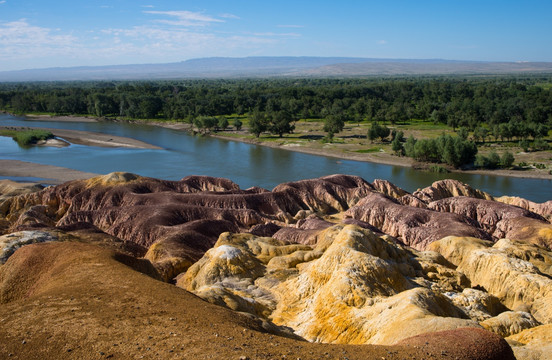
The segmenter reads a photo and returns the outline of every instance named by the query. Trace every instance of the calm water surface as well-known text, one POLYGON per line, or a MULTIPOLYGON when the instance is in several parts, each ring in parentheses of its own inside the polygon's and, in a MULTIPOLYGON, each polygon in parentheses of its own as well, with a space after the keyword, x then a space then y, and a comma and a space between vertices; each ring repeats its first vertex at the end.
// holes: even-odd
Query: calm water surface
POLYGON ((195 137, 182 132, 155 126, 104 122, 92 123, 33 121, 0 113, 0 126, 23 126, 56 128, 93 131, 134 138, 162 147, 164 150, 108 148, 74 145, 64 148, 37 147, 23 150, 11 139, 0 136, 0 158, 26 161, 59 166, 90 172, 103 174, 115 171, 126 171, 146 176, 172 180, 177 180, 189 175, 205 175, 228 178, 245 188, 255 186, 271 189, 276 185, 285 182, 339 173, 357 175, 371 182, 375 179, 386 179, 410 192, 429 185, 434 181, 446 178, 454 178, 495 195, 515 195, 539 202, 552 200, 552 179, 527 179, 451 173, 441 174, 417 171, 410 168, 338 159, 311 155, 237 142, 204 137, 195 137))

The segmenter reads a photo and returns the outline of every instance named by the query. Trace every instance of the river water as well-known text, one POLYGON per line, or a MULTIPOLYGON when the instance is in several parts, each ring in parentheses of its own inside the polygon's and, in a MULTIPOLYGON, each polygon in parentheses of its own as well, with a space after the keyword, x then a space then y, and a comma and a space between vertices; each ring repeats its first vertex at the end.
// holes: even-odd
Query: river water
MULTIPOLYGON (((0 136, 0 159, 11 159, 64 167, 83 171, 103 174, 116 171, 125 171, 147 176, 172 180, 177 180, 189 175, 206 175, 231 179, 243 188, 259 186, 270 190, 279 183, 340 173, 360 176, 370 182, 376 179, 386 179, 410 192, 428 186, 434 181, 446 178, 454 178, 497 196, 506 195, 520 196, 540 203, 552 199, 552 179, 528 179, 494 176, 451 173, 439 174, 414 170, 410 168, 347 160, 305 154, 286 150, 212 138, 191 136, 184 132, 155 126, 105 122, 90 123, 35 121, 0 113, 0 126, 21 126, 59 128, 100 132, 138 139, 163 148, 163 150, 112 148, 74 145, 63 148, 35 147, 28 149, 21 148, 10 138, 0 136)), ((23 179, 10 177, 15 180, 23 179)))

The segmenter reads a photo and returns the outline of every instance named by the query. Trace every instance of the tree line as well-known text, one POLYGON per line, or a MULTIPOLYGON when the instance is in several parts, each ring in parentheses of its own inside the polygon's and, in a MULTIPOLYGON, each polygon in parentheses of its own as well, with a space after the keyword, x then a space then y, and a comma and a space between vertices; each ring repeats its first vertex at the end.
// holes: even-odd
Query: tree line
POLYGON ((276 113, 296 119, 330 119, 328 127, 331 132, 331 123, 339 123, 347 121, 367 121, 387 122, 392 124, 404 122, 410 119, 429 119, 437 123, 447 124, 453 128, 464 127, 473 130, 481 124, 486 124, 488 128, 505 123, 523 123, 546 124, 552 117, 552 92, 549 86, 540 86, 552 82, 552 77, 540 76, 522 78, 510 77, 486 78, 482 77, 466 78, 455 77, 423 78, 313 79, 184 80, 180 81, 124 82, 0 83, 0 108, 17 113, 91 114, 100 117, 122 117, 142 119, 163 119, 191 121, 199 116, 240 115, 259 112, 271 117, 276 113))

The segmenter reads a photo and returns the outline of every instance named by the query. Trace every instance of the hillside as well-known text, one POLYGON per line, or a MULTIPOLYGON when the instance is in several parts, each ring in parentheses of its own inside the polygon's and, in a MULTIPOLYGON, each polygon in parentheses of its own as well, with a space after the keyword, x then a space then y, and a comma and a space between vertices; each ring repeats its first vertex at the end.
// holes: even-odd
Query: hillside
POLYGON ((0 71, 0 82, 27 81, 62 81, 85 80, 144 80, 194 78, 229 78, 252 77, 276 77, 280 76, 295 77, 370 76, 374 75, 481 74, 552 73, 552 63, 458 61, 435 59, 420 60, 410 59, 389 59, 330 57, 246 57, 244 58, 206 58, 192 59, 176 63, 158 64, 142 64, 36 69, 13 71, 0 71))

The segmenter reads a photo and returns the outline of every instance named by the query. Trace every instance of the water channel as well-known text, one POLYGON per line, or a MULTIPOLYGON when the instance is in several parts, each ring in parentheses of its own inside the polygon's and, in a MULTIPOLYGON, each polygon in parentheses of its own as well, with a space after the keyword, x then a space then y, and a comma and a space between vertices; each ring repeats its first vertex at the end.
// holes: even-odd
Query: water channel
MULTIPOLYGON (((497 196, 506 195, 520 196, 538 202, 552 200, 552 179, 527 179, 495 176, 452 173, 440 174, 414 170, 410 168, 347 160, 305 154, 286 150, 212 138, 191 136, 184 132, 155 126, 107 122, 93 122, 87 123, 71 122, 35 121, 0 113, 0 126, 20 126, 58 128, 99 132, 138 139, 163 148, 163 150, 113 148, 73 145, 63 148, 37 147, 22 149, 10 138, 0 136, 0 159, 11 159, 64 167, 84 171, 103 174, 116 171, 125 171, 147 176, 172 180, 177 180, 189 175, 206 175, 231 179, 244 189, 256 185, 270 190, 279 183, 339 173, 357 175, 371 182, 375 179, 386 179, 410 192, 428 186, 434 181, 446 178, 454 178, 497 196)), ((10 177, 15 180, 33 180, 17 178, 10 177)))

